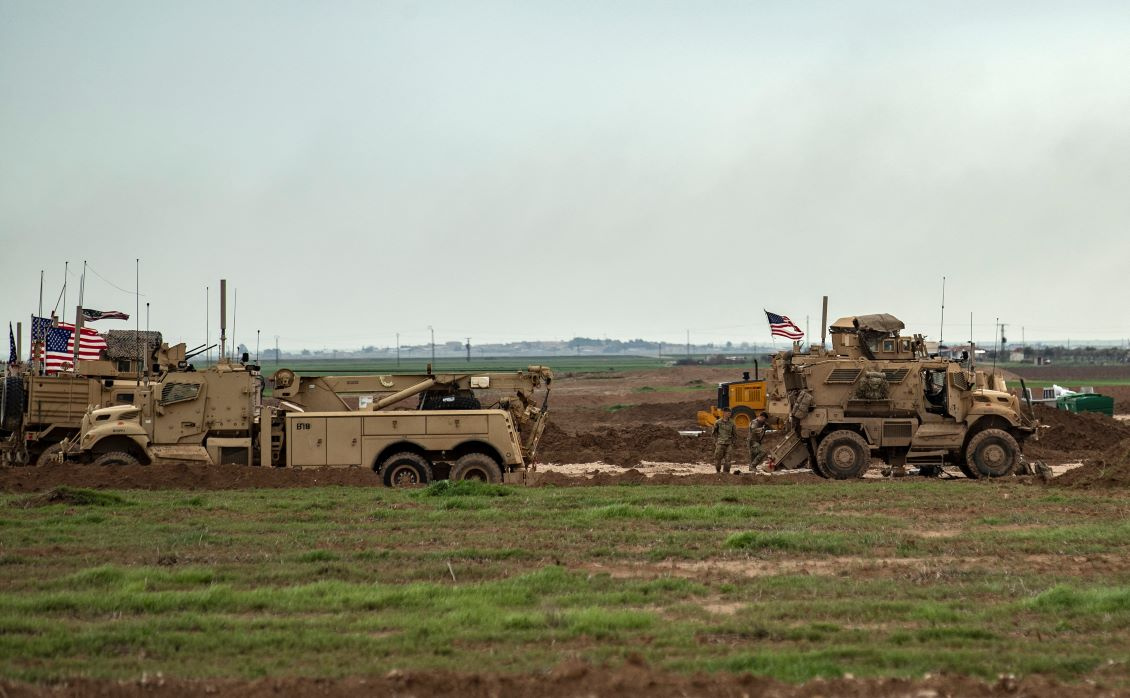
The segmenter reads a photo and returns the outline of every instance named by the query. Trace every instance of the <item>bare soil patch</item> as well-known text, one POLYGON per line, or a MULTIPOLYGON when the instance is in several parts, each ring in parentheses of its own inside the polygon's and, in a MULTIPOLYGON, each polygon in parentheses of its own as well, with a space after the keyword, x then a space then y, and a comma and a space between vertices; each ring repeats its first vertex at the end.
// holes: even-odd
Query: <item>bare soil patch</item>
POLYGON ((0 691, 10 698, 66 698, 73 697, 120 698, 238 695, 247 698, 265 698, 285 695, 353 698, 358 695, 431 697, 436 696, 461 696, 467 698, 545 698, 585 696, 649 696, 659 698, 683 698, 687 696, 801 698, 840 696, 847 698, 967 696, 971 698, 1052 696, 1074 698, 1120 695, 1100 682, 1087 685, 1070 685, 1043 676, 1003 677, 992 683, 968 677, 941 675, 912 679, 857 679, 849 676, 827 680, 819 679, 796 685, 746 674, 676 674, 650 667, 639 658, 633 657, 618 667, 598 667, 579 661, 566 661, 545 673, 534 675, 511 675, 485 672, 467 673, 390 671, 383 676, 334 679, 270 678, 251 680, 184 680, 150 676, 131 681, 75 679, 56 684, 38 685, 0 680, 0 691))

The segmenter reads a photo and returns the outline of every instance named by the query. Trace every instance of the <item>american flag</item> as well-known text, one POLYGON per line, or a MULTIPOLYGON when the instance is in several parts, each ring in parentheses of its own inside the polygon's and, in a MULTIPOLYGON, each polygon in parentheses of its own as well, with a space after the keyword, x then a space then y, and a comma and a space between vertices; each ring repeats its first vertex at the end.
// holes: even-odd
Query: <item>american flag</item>
MULTIPOLYGON (((54 327, 52 319, 33 317, 33 346, 37 347, 34 353, 38 355, 38 342, 42 342, 46 345, 45 370, 50 373, 73 370, 74 352, 74 326, 63 322, 54 327)), ((79 360, 96 360, 107 346, 106 340, 96 330, 82 328, 79 346, 79 360)))
POLYGON ((122 311, 103 311, 83 308, 84 323, 100 320, 114 319, 127 320, 131 317, 122 311))
POLYGON ((804 332, 786 316, 776 314, 768 311, 764 311, 768 320, 772 335, 779 336, 792 340, 799 340, 804 336, 804 332))

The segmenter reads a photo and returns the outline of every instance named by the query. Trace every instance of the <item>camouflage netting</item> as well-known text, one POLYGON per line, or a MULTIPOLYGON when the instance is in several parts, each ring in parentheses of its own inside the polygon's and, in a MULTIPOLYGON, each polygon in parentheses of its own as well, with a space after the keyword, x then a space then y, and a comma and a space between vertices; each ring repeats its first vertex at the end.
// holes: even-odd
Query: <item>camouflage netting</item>
POLYGON ((143 355, 150 356, 162 344, 162 334, 158 331, 109 330, 103 334, 107 343, 106 358, 113 360, 123 359, 132 359, 137 357, 139 342, 143 355))
POLYGON ((860 400, 884 400, 889 398, 889 383, 887 382, 885 374, 879 371, 869 371, 864 374, 864 379, 856 386, 854 398, 860 400))

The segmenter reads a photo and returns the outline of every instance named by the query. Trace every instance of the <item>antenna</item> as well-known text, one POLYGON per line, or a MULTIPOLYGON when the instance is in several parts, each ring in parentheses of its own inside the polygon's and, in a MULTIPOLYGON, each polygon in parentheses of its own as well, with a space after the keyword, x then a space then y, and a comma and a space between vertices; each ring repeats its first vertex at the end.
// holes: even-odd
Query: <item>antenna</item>
MULTIPOLYGON (((995 374, 996 371, 998 355, 1003 347, 1003 342, 998 342, 994 337, 994 343, 995 347, 993 363, 993 373, 995 374)), ((994 330, 995 334, 998 327, 1001 327, 999 320, 999 316, 995 319, 994 330)))
POLYGON ((139 312, 139 258, 135 258, 135 352, 137 376, 136 382, 140 386, 141 378, 141 358, 139 321, 140 317, 139 312))
POLYGON ((220 361, 224 361, 226 356, 226 279, 221 279, 220 286, 220 315, 221 331, 220 344, 221 351, 219 357, 220 361))
POLYGON ((210 328, 210 287, 206 285, 206 335, 205 346, 209 346, 206 352, 206 361, 210 362, 210 352, 211 350, 209 338, 210 328))
POLYGON ((945 287, 946 277, 942 276, 942 288, 941 311, 941 316, 939 334, 939 350, 943 343, 944 329, 944 319, 945 297, 945 287))
POLYGON ((232 326, 232 357, 236 354, 238 346, 236 342, 236 326, 238 302, 238 289, 233 289, 233 303, 232 326))

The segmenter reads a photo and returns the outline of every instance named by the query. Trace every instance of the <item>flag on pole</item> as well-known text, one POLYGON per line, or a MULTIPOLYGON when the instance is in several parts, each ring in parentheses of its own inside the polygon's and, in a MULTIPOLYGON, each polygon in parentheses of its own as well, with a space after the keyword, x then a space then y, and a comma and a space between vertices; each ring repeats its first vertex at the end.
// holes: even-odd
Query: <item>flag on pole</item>
POLYGON ((122 311, 102 311, 84 308, 83 310, 84 322, 91 322, 99 320, 115 319, 124 320, 128 320, 130 316, 122 311))
POLYGON ((776 314, 768 311, 765 311, 772 335, 779 336, 795 341, 802 339, 805 333, 786 316, 776 314))
POLYGON ((10 353, 8 363, 16 363, 18 360, 16 344, 12 325, 10 321, 9 325, 10 343, 10 353))
MULTIPOLYGON (((50 318, 33 317, 33 331, 37 337, 43 337, 46 351, 43 360, 47 372, 73 371, 75 326, 65 323, 53 324, 50 318)), ((79 360, 97 360, 107 345, 106 340, 95 330, 83 328, 79 342, 79 360)), ((39 359, 40 350, 37 345, 33 359, 39 359)))

